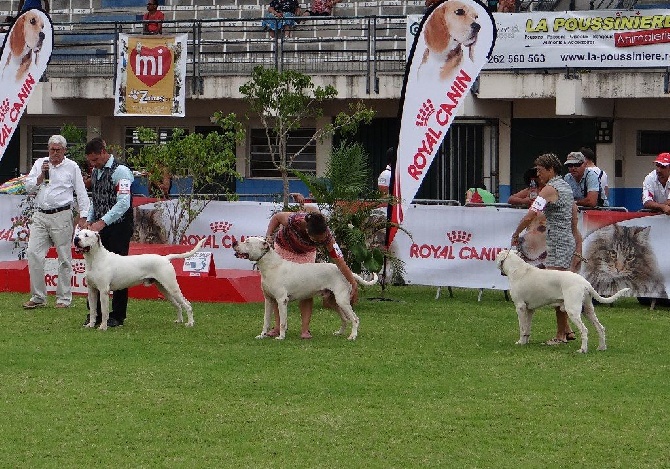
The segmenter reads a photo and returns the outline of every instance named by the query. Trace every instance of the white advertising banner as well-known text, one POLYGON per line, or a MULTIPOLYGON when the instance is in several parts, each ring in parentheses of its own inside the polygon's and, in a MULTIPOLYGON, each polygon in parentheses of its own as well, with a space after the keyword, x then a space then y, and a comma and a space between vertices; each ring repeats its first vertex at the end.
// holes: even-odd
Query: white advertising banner
POLYGON ((517 13, 498 13, 493 15, 499 32, 494 49, 484 69, 547 68, 626 68, 667 67, 670 63, 670 10, 593 10, 587 11, 517 13))
MULTIPOLYGON (((458 207, 412 204, 407 209, 404 226, 410 231, 411 237, 400 231, 394 240, 395 253, 405 262, 405 280, 411 284, 475 288, 508 289, 508 281, 496 268, 494 258, 500 250, 509 247, 511 234, 526 211, 518 209, 497 207, 458 207)), ((670 228, 670 217, 648 213, 603 211, 580 212, 579 226, 584 238, 582 273, 602 295, 609 295, 624 287, 632 288, 635 296, 667 298, 670 290, 670 258, 664 255, 666 250, 665 237, 670 228)), ((202 238, 207 239, 201 251, 211 252, 217 269, 253 270, 253 262, 233 256, 232 242, 250 236, 264 236, 270 217, 280 206, 272 203, 242 202, 212 202, 194 222, 181 243, 193 246, 202 238)), ((0 228, 0 261, 17 260, 16 240, 26 241, 26 230, 12 228, 12 220, 18 216, 22 196, 0 195, 0 219, 7 221, 0 228)), ((72 284, 75 292, 84 293, 84 260, 74 259, 72 284)), ((542 259, 544 229, 526 235, 534 258, 542 259)), ((46 280, 49 291, 54 291, 57 281, 57 261, 49 259, 46 266, 46 280)))
POLYGON ((510 246, 511 234, 526 211, 506 208, 486 207, 456 207, 432 205, 410 205, 405 215, 404 227, 412 234, 411 238, 400 232, 395 239, 395 252, 405 262, 406 278, 407 283, 424 285, 508 289, 508 280, 496 269, 494 260, 497 253, 510 246))
MULTIPOLYGON (((657 68, 670 66, 670 10, 590 10, 562 12, 493 13, 497 31, 497 37, 493 52, 483 70, 496 70, 546 68, 657 68)), ((409 58, 409 48, 417 33, 421 15, 407 15, 407 54, 409 58)))

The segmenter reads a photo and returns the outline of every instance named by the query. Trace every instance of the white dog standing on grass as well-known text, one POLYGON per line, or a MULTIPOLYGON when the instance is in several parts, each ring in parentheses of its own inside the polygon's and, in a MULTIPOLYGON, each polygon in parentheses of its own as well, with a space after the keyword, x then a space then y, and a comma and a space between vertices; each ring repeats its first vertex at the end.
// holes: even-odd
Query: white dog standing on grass
MULTIPOLYGON (((335 335, 343 335, 346 329, 347 322, 351 322, 352 328, 348 340, 355 340, 358 332, 359 320, 350 303, 351 285, 334 263, 296 263, 285 260, 279 256, 265 239, 260 237, 250 237, 241 242, 234 242, 233 247, 236 257, 248 259, 257 263, 261 274, 261 284, 265 300, 265 309, 263 329, 257 338, 263 338, 267 336, 273 313, 273 305, 277 303, 280 315, 280 332, 277 339, 284 339, 287 327, 287 306, 289 301, 311 298, 318 294, 328 292, 333 294, 342 322, 335 335)), ((367 281, 353 273, 357 281, 363 285, 374 285, 377 281, 377 276, 373 273, 373 280, 367 281)))
POLYGON ((527 344, 530 338, 532 315, 536 309, 548 305, 559 306, 566 311, 571 321, 579 328, 581 335, 581 347, 578 351, 586 354, 588 350, 588 331, 581 318, 582 311, 594 326, 599 336, 599 345, 598 350, 606 350, 606 342, 605 329, 597 318, 592 301, 594 297, 600 303, 612 303, 631 289, 625 288, 610 297, 603 297, 599 295, 585 278, 578 274, 568 271, 550 270, 540 269, 523 261, 514 250, 502 250, 496 257, 496 265, 501 272, 509 278, 510 290, 510 295, 517 311, 520 331, 520 338, 516 343, 522 345, 527 344))
POLYGON ((148 286, 154 283, 160 292, 177 308, 177 323, 183 323, 182 311, 186 311, 188 319, 187 326, 194 326, 194 320, 191 306, 181 292, 171 260, 190 257, 199 250, 205 240, 204 238, 189 252, 178 254, 169 254, 165 256, 154 254, 147 254, 123 256, 108 251, 101 243, 99 232, 83 229, 78 232, 74 239, 75 247, 83 253, 86 264, 86 278, 88 290, 88 299, 90 311, 89 322, 85 327, 94 328, 97 314, 98 296, 100 300, 102 320, 99 329, 106 330, 109 316, 109 296, 110 292, 141 284, 148 286))

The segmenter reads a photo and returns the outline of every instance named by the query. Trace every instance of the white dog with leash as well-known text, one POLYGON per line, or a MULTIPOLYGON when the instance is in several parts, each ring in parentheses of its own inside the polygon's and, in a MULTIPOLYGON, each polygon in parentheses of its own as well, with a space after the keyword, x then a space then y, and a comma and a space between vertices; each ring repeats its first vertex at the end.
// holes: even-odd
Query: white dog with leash
POLYGON ((191 306, 182 293, 178 284, 174 267, 169 260, 189 257, 199 250, 205 240, 204 237, 191 251, 180 254, 169 254, 165 256, 154 254, 147 254, 123 256, 108 251, 101 243, 99 233, 91 230, 81 229, 74 238, 75 247, 83 253, 86 264, 86 278, 88 289, 88 299, 90 311, 89 322, 85 327, 94 328, 97 314, 97 302, 100 298, 102 320, 99 329, 106 330, 109 316, 109 296, 110 292, 127 288, 136 285, 143 284, 147 286, 155 284, 159 290, 177 309, 177 323, 183 323, 182 311, 186 311, 188 319, 186 326, 194 326, 194 320, 191 306))
MULTIPOLYGON (((257 263, 261 274, 261 283, 265 301, 265 311, 263 328, 258 338, 265 338, 269 329, 275 302, 278 306, 280 317, 280 332, 277 339, 284 339, 287 326, 287 306, 289 301, 306 299, 327 291, 333 294, 342 322, 341 327, 334 333, 339 336, 345 333, 347 322, 351 322, 352 328, 348 340, 355 340, 358 332, 359 320, 350 303, 351 286, 335 264, 327 263, 309 263, 303 264, 291 262, 281 258, 264 238, 250 237, 241 242, 233 242, 235 257, 248 259, 257 263)), ((353 275, 361 285, 374 285, 377 281, 377 276, 373 273, 373 280, 367 281, 355 274, 353 275)))
POLYGON ((588 350, 588 331, 581 318, 582 310, 594 326, 599 336, 599 345, 598 350, 606 350, 605 329, 596 316, 592 301, 594 299, 601 303, 612 303, 628 292, 629 288, 622 289, 610 297, 603 297, 599 295, 585 278, 578 274, 569 271, 551 270, 540 269, 523 261, 514 250, 502 250, 496 257, 496 264, 503 274, 509 278, 510 290, 510 295, 517 311, 520 331, 520 338, 516 343, 522 345, 527 344, 530 336, 532 316, 535 310, 540 307, 550 305, 559 306, 566 311, 572 322, 579 328, 581 335, 581 347, 578 351, 586 354, 588 350))

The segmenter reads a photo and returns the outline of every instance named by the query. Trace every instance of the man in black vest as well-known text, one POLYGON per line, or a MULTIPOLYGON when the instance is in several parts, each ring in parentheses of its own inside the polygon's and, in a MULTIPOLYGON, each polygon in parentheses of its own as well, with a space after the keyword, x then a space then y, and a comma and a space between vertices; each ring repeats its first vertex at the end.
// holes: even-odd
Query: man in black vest
MULTIPOLYGON (((102 245, 109 251, 124 256, 128 255, 130 241, 133 231, 133 224, 132 201, 130 188, 134 178, 132 172, 128 167, 117 162, 114 157, 107 152, 105 141, 98 137, 91 140, 86 144, 85 151, 86 158, 93 169, 91 176, 92 201, 87 220, 89 229, 99 232, 102 245)), ((128 296, 128 289, 113 292, 112 308, 108 322, 108 327, 122 326, 126 316, 128 296)), ((101 309, 98 303, 96 325, 101 321, 101 309)), ((88 317, 84 325, 89 322, 88 317)))

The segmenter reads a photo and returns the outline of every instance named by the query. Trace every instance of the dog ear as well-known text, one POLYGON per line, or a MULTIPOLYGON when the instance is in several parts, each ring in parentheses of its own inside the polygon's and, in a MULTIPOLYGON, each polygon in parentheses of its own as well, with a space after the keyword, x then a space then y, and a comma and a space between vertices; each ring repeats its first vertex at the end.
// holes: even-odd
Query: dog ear
POLYGON ((469 46, 468 45, 469 55, 469 59, 474 62, 474 47, 476 43, 476 41, 469 46))
POLYGON ((11 33, 9 39, 10 49, 12 53, 17 56, 22 55, 24 50, 25 44, 25 27, 26 15, 24 14, 19 17, 12 28, 11 33))
POLYGON ((437 51, 444 51, 447 47, 450 40, 450 36, 447 24, 446 17, 447 4, 445 3, 436 9, 431 15, 426 22, 424 36, 426 44, 428 48, 437 51))
POLYGON ((95 232, 96 237, 97 241, 97 244, 101 245, 101 238, 99 232, 95 232))

